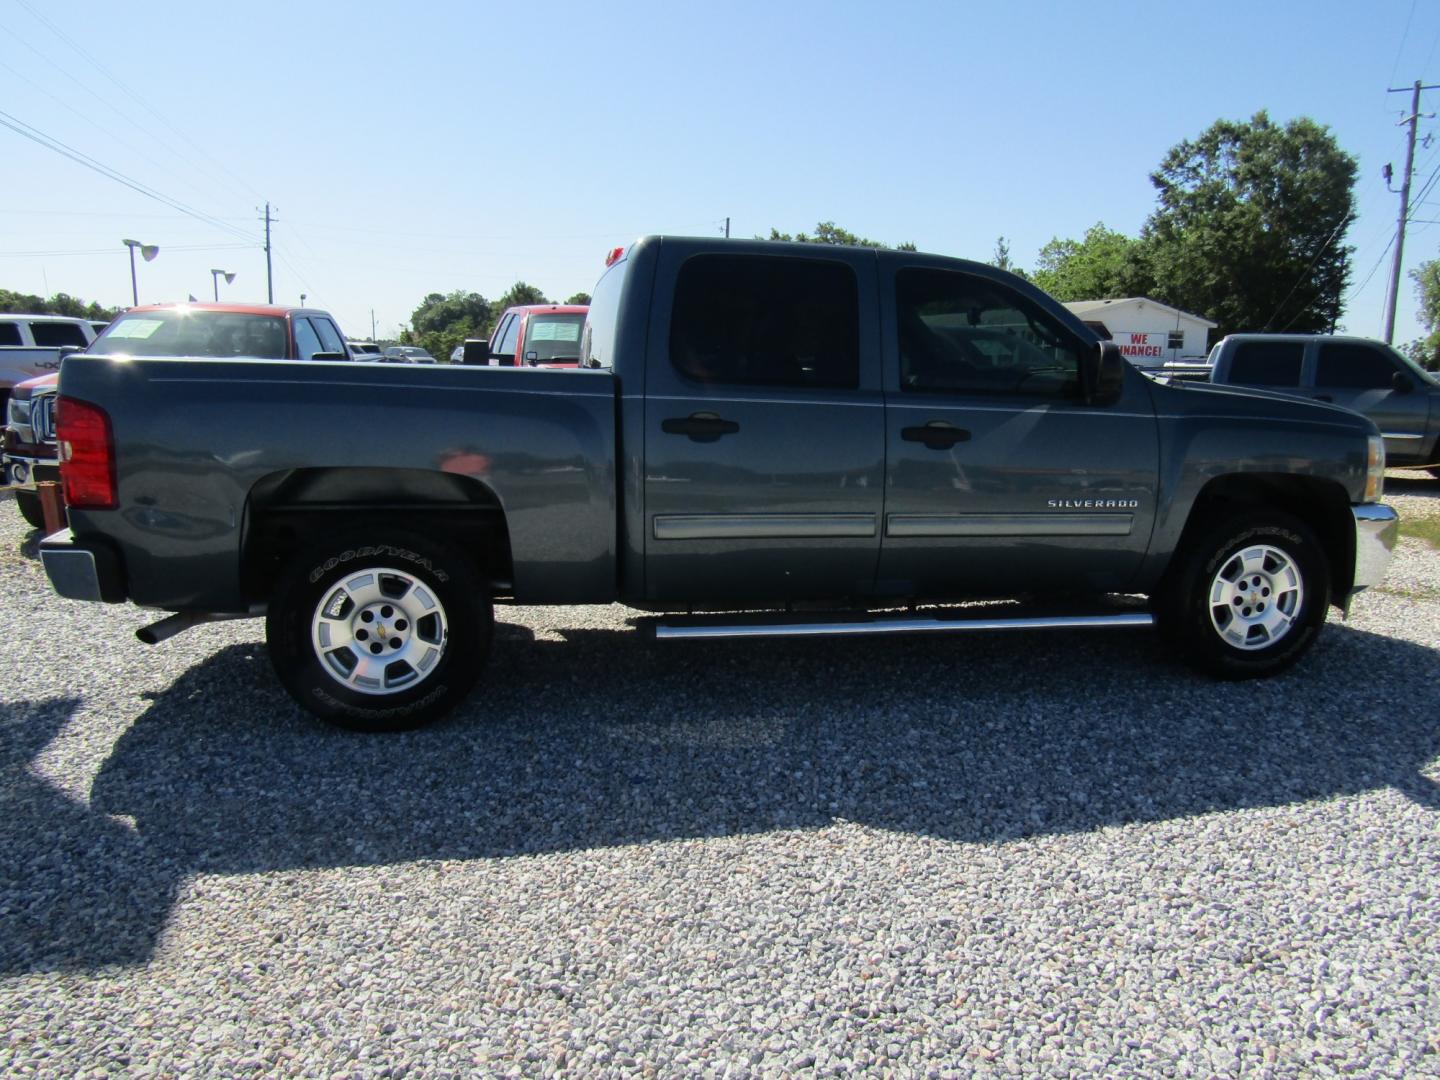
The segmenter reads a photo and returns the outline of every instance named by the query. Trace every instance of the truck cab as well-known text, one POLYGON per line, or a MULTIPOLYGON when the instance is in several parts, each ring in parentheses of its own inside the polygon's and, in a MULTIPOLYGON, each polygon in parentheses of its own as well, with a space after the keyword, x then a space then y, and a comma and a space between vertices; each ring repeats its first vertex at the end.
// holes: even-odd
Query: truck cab
POLYGON ((1373 419, 1384 438, 1388 463, 1393 467, 1440 467, 1440 381, 1391 347, 1379 341, 1358 337, 1286 334, 1237 334, 1227 336, 1211 350, 1211 382, 1297 395, 1351 409, 1373 419))

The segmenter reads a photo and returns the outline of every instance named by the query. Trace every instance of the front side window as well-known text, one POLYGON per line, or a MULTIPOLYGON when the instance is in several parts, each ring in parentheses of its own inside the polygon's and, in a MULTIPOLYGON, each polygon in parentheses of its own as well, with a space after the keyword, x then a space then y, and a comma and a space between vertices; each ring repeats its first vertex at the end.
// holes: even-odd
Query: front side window
POLYGON ((297 355, 300 359, 311 360, 316 353, 325 351, 320 339, 308 319, 301 317, 293 319, 293 326, 297 355))
POLYGON ((859 325, 858 288, 853 270, 843 262, 757 255, 701 255, 690 259, 679 270, 668 346, 672 363, 688 379, 708 383, 826 388, 856 388, 859 381, 859 325))
POLYGON ((506 358, 512 366, 515 362, 516 345, 522 321, 521 316, 517 315, 511 318, 495 351, 497 357, 506 358))
POLYGON ((0 322, 0 346, 21 346, 22 340, 18 324, 11 322, 0 322))
POLYGON ((1230 371, 1230 382, 1241 385, 1299 387, 1304 351, 1304 344, 1300 342, 1276 342, 1252 341, 1240 343, 1236 348, 1230 371))
POLYGON ((325 353, 337 353, 343 356, 349 356, 345 348, 343 339, 334 325, 326 318, 314 317, 311 321, 314 328, 321 340, 325 353))
POLYGON ((1337 343, 1322 345, 1319 351, 1315 381, 1317 387, 1343 389, 1364 389, 1391 388, 1397 367, 1388 356, 1376 349, 1362 345, 1337 343))
POLYGON ((1061 397, 1078 393, 1081 346, 1055 319, 1031 301, 999 283, 958 271, 912 268, 897 273, 897 314, 902 389, 907 391, 1000 394, 1061 397))

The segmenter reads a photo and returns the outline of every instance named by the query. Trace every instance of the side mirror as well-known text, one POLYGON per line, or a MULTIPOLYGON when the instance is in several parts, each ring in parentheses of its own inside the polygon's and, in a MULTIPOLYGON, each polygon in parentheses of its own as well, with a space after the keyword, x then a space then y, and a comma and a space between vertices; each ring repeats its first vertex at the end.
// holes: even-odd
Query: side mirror
POLYGON ((1112 341, 1098 341, 1093 348, 1082 354, 1080 374, 1082 399, 1086 404, 1102 406, 1112 404, 1119 398, 1123 388, 1126 362, 1117 345, 1112 341))
POLYGON ((85 347, 71 344, 59 347, 57 359, 62 361, 67 357, 76 353, 83 351, 85 347))
POLYGON ((1415 387, 1413 382, 1408 375, 1403 372, 1397 371, 1392 374, 1391 384, 1394 391, 1400 394, 1407 394, 1413 391, 1415 387))
POLYGON ((488 363, 489 339, 466 339, 463 344, 462 364, 472 366, 483 366, 488 363))

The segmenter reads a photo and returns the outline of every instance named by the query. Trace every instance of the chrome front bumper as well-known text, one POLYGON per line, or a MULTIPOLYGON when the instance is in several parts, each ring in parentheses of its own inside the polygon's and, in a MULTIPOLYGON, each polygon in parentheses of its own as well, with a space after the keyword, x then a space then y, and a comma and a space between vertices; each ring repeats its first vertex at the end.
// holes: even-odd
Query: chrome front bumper
POLYGON ((1392 508, 1383 504, 1365 504, 1351 507, 1355 523, 1355 564, 1351 593, 1378 584, 1383 578, 1398 540, 1399 530, 1399 516, 1392 508))

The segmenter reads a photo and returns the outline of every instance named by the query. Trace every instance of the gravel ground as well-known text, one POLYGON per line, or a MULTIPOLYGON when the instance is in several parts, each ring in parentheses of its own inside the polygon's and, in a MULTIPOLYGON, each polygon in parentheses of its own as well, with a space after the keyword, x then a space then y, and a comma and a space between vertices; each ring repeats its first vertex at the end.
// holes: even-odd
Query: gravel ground
MULTIPOLYGON (((64 602, 50 595, 19 514, 0 501, 0 621, 6 677, 0 695, 0 1073, 302 1076, 935 1074, 1440 1076, 1440 552, 1406 539, 1384 587, 1367 593, 1294 672, 1264 683, 1212 684, 1169 662, 1151 632, 1001 634, 925 640, 645 645, 621 608, 504 610, 487 682, 455 718, 422 732, 371 738, 323 728, 291 705, 270 674, 257 621, 204 626, 153 649, 134 641, 139 611, 64 602)), ((1440 483, 1392 474, 1391 499, 1405 515, 1440 515, 1440 483)))

